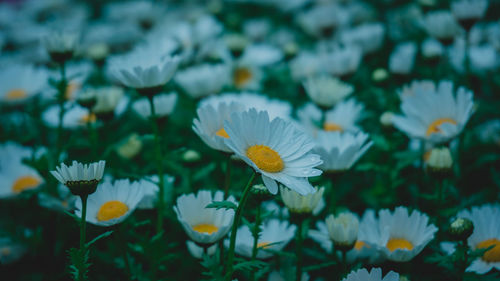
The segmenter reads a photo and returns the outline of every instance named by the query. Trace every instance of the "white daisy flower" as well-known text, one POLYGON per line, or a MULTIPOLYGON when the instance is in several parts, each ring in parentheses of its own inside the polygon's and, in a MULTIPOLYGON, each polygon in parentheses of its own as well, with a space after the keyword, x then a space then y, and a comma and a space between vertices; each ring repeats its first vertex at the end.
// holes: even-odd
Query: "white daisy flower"
POLYGON ((354 90, 353 86, 350 85, 334 77, 323 75, 319 75, 321 76, 309 77, 303 84, 303 85, 309 98, 319 106, 327 107, 331 107, 351 94, 354 90))
MULTIPOLYGON (((172 92, 166 95, 165 93, 156 95, 153 98, 153 102, 156 116, 161 117, 170 115, 173 111, 177 102, 178 97, 176 92, 172 92)), ((132 104, 132 108, 141 118, 146 119, 150 118, 151 114, 151 110, 150 101, 145 97, 139 99, 132 104)))
MULTIPOLYGON (((153 209, 156 205, 158 197, 159 185, 159 179, 158 175, 152 175, 140 180, 139 182, 144 190, 142 200, 138 203, 137 208, 140 209, 153 209)), ((172 186, 174 182, 175 178, 165 173, 163 177, 164 179, 164 192, 165 202, 171 202, 172 198, 172 186)))
POLYGON ((258 90, 261 88, 261 83, 263 78, 263 74, 262 70, 258 67, 251 64, 238 63, 233 67, 232 76, 232 83, 237 89, 258 90))
POLYGON ((137 49, 127 54, 118 56, 111 57, 108 62, 110 74, 118 81, 124 85, 131 88, 140 89, 156 88, 164 85, 171 79, 175 72, 179 61, 179 57, 170 57, 160 53, 151 47, 152 48, 143 48, 137 49))
POLYGON ((350 20, 350 13, 343 7, 335 3, 323 4, 317 5, 310 9, 297 15, 296 17, 296 21, 305 32, 312 36, 320 37, 322 36, 327 37, 331 36, 335 29, 348 24, 350 20))
MULTIPOLYGON (((177 198, 177 204, 174 209, 178 219, 186 233, 193 241, 203 244, 211 244, 215 243, 224 237, 229 232, 233 222, 234 216, 234 210, 230 209, 224 209, 206 208, 210 203, 218 201, 224 201, 224 195, 222 191, 216 191, 212 196, 212 192, 204 190, 200 190, 196 195, 192 193, 187 195, 182 195, 177 198)), ((236 203, 234 197, 230 196, 225 200, 236 203)))
POLYGON ((280 191, 281 197, 286 207, 293 213, 310 213, 314 211, 320 202, 324 192, 324 187, 316 188, 314 192, 311 193, 304 196, 286 187, 280 186, 280 191))
MULTIPOLYGON (((190 254, 194 257, 198 259, 202 259, 204 254, 204 248, 197 245, 195 242, 191 241, 187 240, 189 241, 186 241, 186 245, 190 254)), ((213 245, 207 248, 206 253, 207 255, 211 256, 215 254, 218 246, 216 244, 213 245)))
POLYGON ((33 153, 33 149, 29 147, 26 147, 14 142, 10 141, 0 145, 0 170, 8 169, 11 163, 21 163, 24 158, 31 157, 33 153))
POLYGON ((363 268, 352 272, 348 274, 346 278, 342 279, 342 281, 396 281, 400 281, 399 274, 393 271, 391 271, 383 277, 382 276, 382 270, 379 268, 372 268, 370 272, 369 273, 367 269, 363 268))
POLYGON ((478 274, 485 274, 494 268, 500 271, 500 224, 499 220, 500 216, 500 204, 495 204, 491 205, 487 204, 479 207, 474 207, 470 210, 464 210, 459 212, 456 216, 470 219, 473 223, 474 227, 474 231, 467 241, 469 246, 473 249, 485 249, 493 246, 493 248, 485 252, 482 257, 475 259, 466 271, 470 272, 474 272, 478 274))
POLYGON ((14 241, 7 237, 0 237, 0 263, 3 265, 8 265, 13 263, 19 260, 25 255, 28 250, 27 246, 20 243, 14 241))
POLYGON ((25 190, 31 190, 36 188, 40 186, 44 181, 38 172, 34 169, 15 160, 6 165, 2 165, 2 168, 0 172, 0 199, 9 198, 15 197, 25 190))
POLYGON ((112 86, 110 87, 88 88, 83 90, 83 92, 78 94, 87 95, 91 95, 95 96, 96 100, 95 104, 92 108, 92 112, 98 115, 106 114, 110 114, 117 116, 121 115, 124 111, 125 108, 128 103, 128 98, 124 94, 124 90, 121 88, 112 86))
POLYGON ((177 73, 174 79, 176 83, 180 85, 189 96, 196 99, 205 96, 219 93, 225 85, 229 84, 230 76, 230 71, 229 66, 222 64, 217 64, 213 65, 209 64, 204 64, 200 65, 194 66, 178 72, 177 73))
POLYGON ((350 75, 356 72, 361 62, 362 58, 362 51, 360 47, 354 46, 345 46, 343 47, 336 48, 331 52, 323 55, 322 57, 323 69, 332 75, 341 77, 350 75))
POLYGON ((263 182, 272 194, 277 194, 278 188, 277 181, 303 195, 313 192, 315 190, 306 178, 320 175, 321 171, 313 168, 323 163, 318 155, 309 153, 314 146, 312 139, 305 134, 295 129, 291 123, 277 117, 270 122, 267 111, 250 110, 239 114, 235 113, 231 117, 231 121, 225 121, 224 128, 229 136, 225 141, 226 145, 240 158, 262 175, 263 182))
POLYGON ((428 38, 422 42, 421 49, 422 55, 426 58, 430 59, 437 58, 441 57, 444 53, 445 51, 443 45, 437 40, 433 38, 428 38))
POLYGON ((372 146, 373 142, 368 140, 369 135, 359 131, 357 134, 350 133, 330 132, 319 131, 316 139, 317 144, 313 151, 319 155, 323 161, 323 164, 318 167, 325 172, 342 171, 350 169, 353 164, 372 146))
POLYGON ((424 248, 433 238, 438 229, 433 224, 429 224, 429 217, 425 214, 421 213, 415 209, 410 215, 406 207, 397 207, 392 214, 388 209, 379 210, 378 226, 369 230, 365 241, 370 247, 374 247, 383 254, 384 257, 392 261, 399 262, 408 262, 421 252, 424 248))
POLYGON ((404 115, 397 115, 393 117, 393 123, 395 127, 404 132, 411 138, 417 138, 426 140, 435 143, 439 143, 447 141, 458 135, 464 128, 473 111, 473 93, 462 87, 458 88, 456 96, 453 95, 453 83, 449 81, 441 81, 434 90, 430 86, 418 87, 413 87, 413 95, 402 100, 401 109, 404 115))
POLYGON ((451 3, 451 10, 456 19, 460 22, 465 29, 468 30, 473 26, 473 24, 483 17, 486 12, 488 5, 488 0, 458 0, 451 3))
POLYGON ((60 166, 56 167, 56 171, 51 171, 51 174, 61 183, 65 185, 70 185, 78 182, 85 181, 100 181, 103 176, 105 165, 105 161, 101 160, 99 162, 95 162, 88 164, 83 164, 77 161, 73 161, 71 166, 67 166, 62 162, 60 166))
MULTIPOLYGON (((76 104, 67 101, 64 105, 66 109, 63 119, 63 128, 68 129, 75 129, 85 127, 89 122, 94 123, 97 121, 97 117, 94 113, 90 113, 88 109, 76 104)), ((42 114, 42 119, 46 125, 53 128, 57 128, 59 125, 59 117, 60 109, 59 105, 52 105, 45 110, 42 114)))
POLYGON ((440 10, 438 11, 430 11, 425 15, 423 20, 422 25, 429 35, 438 40, 445 45, 449 45, 453 42, 454 37, 458 35, 460 31, 460 27, 453 16, 450 11, 444 10, 440 10))
POLYGON ((344 212, 335 216, 331 214, 327 217, 325 221, 328 232, 330 238, 334 243, 335 246, 341 248, 346 248, 349 250, 353 247, 356 241, 358 236, 359 222, 357 216, 350 212, 344 212))
POLYGON ((241 63, 245 65, 253 65, 258 67, 262 67, 271 65, 276 63, 282 60, 284 56, 283 52, 278 48, 271 45, 265 44, 255 44, 246 47, 240 59, 241 63))
POLYGON ((401 43, 397 45, 391 54, 389 60, 389 68, 390 72, 398 74, 409 74, 412 70, 415 62, 415 58, 417 53, 417 45, 413 42, 404 42, 406 43, 401 43))
POLYGON ((362 49, 363 53, 371 53, 377 50, 382 46, 384 38, 385 32, 385 26, 381 23, 365 23, 350 29, 347 29, 340 31, 340 41, 347 45, 354 45, 358 46, 362 49))
MULTIPOLYGON (((67 83, 68 83, 64 93, 65 100, 74 100, 78 92, 82 87, 84 83, 94 70, 93 64, 87 61, 82 62, 74 63, 70 62, 66 64, 66 76, 68 80, 67 83)), ((52 88, 51 89, 42 93, 43 97, 49 100, 53 100, 57 97, 58 91, 52 88)), ((57 80, 61 79, 61 75, 59 70, 54 70, 49 73, 51 79, 57 80)))
MULTIPOLYGON (((261 231, 257 243, 257 247, 258 249, 256 258, 261 259, 266 259, 272 257, 273 253, 265 250, 281 251, 291 240, 295 236, 296 227, 295 225, 291 225, 286 221, 280 221, 276 219, 272 219, 265 222, 261 225, 261 231)), ((236 243, 235 252, 240 255, 249 258, 253 255, 252 254, 254 239, 251 231, 247 225, 242 225, 238 230, 236 237, 236 243)), ((226 248, 229 244, 227 240, 225 240, 226 248)))
MULTIPOLYGON (((109 180, 104 181, 93 194, 89 195, 87 203, 87 210, 86 221, 95 225, 102 226, 111 226, 122 222, 134 211, 141 200, 143 198, 144 190, 139 182, 131 182, 127 179, 120 179, 122 180, 117 180, 113 183, 109 180)), ((76 202, 76 208, 75 215, 81 218, 82 212, 82 203, 79 198, 76 202)))
MULTIPOLYGON (((195 132, 209 147, 226 152, 231 152, 231 149, 226 146, 224 139, 229 137, 227 133, 224 129, 224 120, 230 120, 231 114, 237 112, 243 112, 245 108, 242 104, 234 102, 228 103, 224 102, 220 102, 217 104, 212 105, 211 102, 205 102, 207 101, 201 103, 197 110, 197 115, 199 119, 194 119, 192 128, 195 132)), ((213 101, 220 100, 221 99, 217 99, 213 101)))
POLYGON ((48 87, 48 72, 44 69, 36 68, 30 65, 15 64, 0 70, 0 93, 1 103, 8 104, 21 104, 25 102, 48 87))
POLYGON ((293 80, 297 82, 312 76, 320 75, 323 71, 323 63, 321 57, 315 53, 305 52, 301 52, 294 58, 289 62, 289 66, 291 74, 293 80))
POLYGON ((42 39, 43 44, 47 51, 53 59, 57 61, 70 59, 76 48, 78 43, 79 38, 79 34, 75 32, 63 31, 53 31, 42 39))

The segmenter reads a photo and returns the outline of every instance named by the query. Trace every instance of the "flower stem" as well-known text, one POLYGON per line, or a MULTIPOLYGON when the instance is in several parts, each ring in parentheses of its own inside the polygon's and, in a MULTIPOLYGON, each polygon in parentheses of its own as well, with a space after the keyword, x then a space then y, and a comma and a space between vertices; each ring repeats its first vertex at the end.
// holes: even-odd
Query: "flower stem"
POLYGON ((89 120, 85 123, 87 123, 88 134, 90 146, 91 146, 91 155, 92 159, 96 159, 97 155, 97 131, 92 121, 92 117, 91 117, 93 113, 92 111, 89 111, 89 120))
MULTIPOLYGON (((86 223, 87 203, 88 195, 83 195, 81 196, 82 206, 82 210, 80 226, 80 250, 81 260, 84 260, 84 256, 86 255, 86 247, 85 243, 86 239, 86 223)), ((81 267, 78 271, 78 280, 81 281, 85 280, 85 269, 81 267)))
POLYGON ((63 120, 65 113, 65 94, 67 87, 68 83, 66 77, 66 67, 65 62, 61 62, 60 67, 61 79, 57 87, 58 89, 58 94, 57 99, 58 97, 59 111, 59 122, 57 132, 57 142, 56 159, 58 163, 60 154, 62 149, 63 139, 63 120))
POLYGON ((461 272, 462 276, 461 280, 465 280, 466 278, 465 279, 466 274, 466 270, 468 266, 468 250, 467 239, 465 239, 461 241, 462 246, 464 251, 463 262, 463 268, 461 272))
MULTIPOLYGON (((261 210, 260 201, 258 206, 257 206, 255 222, 254 224, 254 228, 252 232, 253 238, 254 239, 253 244, 252 252, 251 261, 254 261, 256 258, 258 250, 258 242, 260 230, 261 218, 261 210)), ((252 280, 256 280, 255 277, 255 271, 252 271, 252 280)))
POLYGON ((224 199, 228 199, 227 198, 229 194, 229 191, 231 179, 231 156, 230 154, 227 156, 226 163, 225 179, 224 186, 224 199))
POLYGON ((242 197, 236 210, 231 232, 229 249, 227 255, 228 256, 227 263, 226 276, 226 281, 230 281, 234 270, 233 265, 234 259, 234 255, 236 240, 236 236, 238 228, 239 222, 240 222, 243 210, 251 190, 252 183, 256 175, 254 171, 248 182, 243 192, 242 197))
POLYGON ((151 121, 155 137, 155 155, 156 159, 157 169, 159 180, 159 187, 157 211, 158 211, 157 224, 157 233, 161 232, 163 228, 163 217, 165 201, 164 190, 164 182, 163 165, 161 145, 160 133, 154 106, 153 96, 149 94, 148 99, 150 104, 151 114, 151 121))
POLYGON ((303 250, 303 230, 306 220, 305 220, 301 218, 298 222, 298 226, 296 234, 296 281, 300 281, 302 276, 303 250))

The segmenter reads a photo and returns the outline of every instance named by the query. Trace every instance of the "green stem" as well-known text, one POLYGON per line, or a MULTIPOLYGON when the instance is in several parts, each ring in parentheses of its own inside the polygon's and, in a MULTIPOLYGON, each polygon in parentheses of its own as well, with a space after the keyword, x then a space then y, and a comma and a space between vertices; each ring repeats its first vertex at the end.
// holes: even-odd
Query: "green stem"
POLYGON ((153 96, 149 94, 148 99, 150 103, 151 115, 151 121, 155 137, 155 155, 156 159, 157 169, 159 180, 158 207, 157 205, 158 212, 157 223, 157 233, 161 232, 163 228, 163 222, 164 204, 165 206, 164 197, 164 182, 163 165, 161 145, 160 133, 154 106, 153 96))
POLYGON ((236 210, 234 219, 231 231, 230 242, 228 253, 227 265, 226 274, 226 281, 230 281, 234 270, 233 265, 234 259, 234 255, 236 240, 236 236, 238 228, 239 222, 240 222, 243 210, 251 190, 252 183, 256 175, 256 172, 253 172, 243 192, 242 197, 236 210))
POLYGON ((463 265, 462 276, 461 280, 465 280, 467 265, 468 267, 468 250, 467 239, 465 239, 461 241, 462 246, 464 250, 463 265))
MULTIPOLYGON (((261 218, 261 210, 260 201, 258 207, 257 205, 256 216, 254 226, 252 233, 254 241, 253 242, 252 254, 251 261, 254 261, 256 258, 258 250, 258 242, 260 230, 261 218)), ((255 277, 255 271, 252 271, 252 280, 256 280, 255 277)))
MULTIPOLYGON (((86 247, 85 243, 86 239, 86 223, 87 203, 88 195, 83 195, 81 196, 82 206, 82 212, 80 226, 80 250, 81 260, 84 260, 84 256, 86 253, 86 247)), ((81 281, 85 280, 85 270, 81 267, 78 272, 78 280, 81 281)))
POLYGON ((92 117, 91 117, 93 113, 92 111, 89 111, 89 119, 87 122, 87 126, 89 137, 89 141, 91 148, 91 156, 93 160, 96 159, 97 159, 97 131, 95 127, 92 123, 92 117))
POLYGON ((61 79, 58 85, 58 102, 60 111, 59 112, 59 121, 57 133, 57 141, 56 162, 60 161, 59 160, 59 157, 62 149, 63 139, 63 120, 65 113, 65 106, 64 108, 65 100, 65 93, 67 88, 66 71, 66 67, 64 62, 60 64, 61 79))
POLYGON ((228 195, 229 197, 229 193, 231 178, 231 157, 230 153, 227 157, 226 162, 225 180, 224 187, 224 199, 227 199, 228 195))
POLYGON ((296 234, 296 281, 300 281, 302 276, 303 255, 303 236, 302 234, 305 221, 306 220, 300 219, 298 223, 298 228, 296 234))

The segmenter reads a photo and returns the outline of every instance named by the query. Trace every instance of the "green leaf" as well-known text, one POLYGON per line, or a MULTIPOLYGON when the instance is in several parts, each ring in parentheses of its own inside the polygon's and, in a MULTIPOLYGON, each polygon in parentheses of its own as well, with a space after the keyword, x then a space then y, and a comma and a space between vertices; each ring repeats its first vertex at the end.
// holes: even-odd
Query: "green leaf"
POLYGON ((110 236, 113 232, 112 230, 101 234, 86 244, 86 247, 89 247, 99 240, 106 237, 110 236))
POLYGON ((268 265, 264 262, 259 260, 255 260, 253 261, 247 261, 241 262, 235 265, 234 268, 235 271, 239 270, 246 271, 252 271, 257 269, 261 269, 268 265))
POLYGON ((315 265, 308 266, 303 268, 303 271, 306 272, 322 269, 333 265, 335 265, 338 263, 335 261, 329 261, 331 262, 327 262, 315 265))
POLYGON ((205 208, 216 208, 217 210, 220 209, 231 209, 236 210, 238 206, 234 203, 230 201, 214 201, 206 206, 205 208))

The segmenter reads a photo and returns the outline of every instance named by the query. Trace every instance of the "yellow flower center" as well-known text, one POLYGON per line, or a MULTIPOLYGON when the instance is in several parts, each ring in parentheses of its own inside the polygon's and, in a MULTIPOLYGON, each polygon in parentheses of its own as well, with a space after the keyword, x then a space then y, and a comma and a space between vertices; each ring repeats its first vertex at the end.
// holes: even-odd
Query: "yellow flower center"
POLYGON ((214 233, 218 231, 218 227, 212 224, 198 224, 194 226, 193 225, 193 230, 198 232, 201 233, 205 233, 209 234, 209 235, 214 233))
POLYGON ((257 248, 266 249, 270 247, 271 242, 260 242, 257 244, 257 248))
POLYGON ((21 89, 13 89, 9 91, 8 91, 6 95, 5 94, 5 99, 8 100, 14 101, 23 99, 27 97, 27 94, 25 90, 21 89))
POLYGON ((17 179, 14 183, 12 187, 12 191, 15 193, 20 193, 25 190, 30 189, 37 187, 40 183, 40 179, 36 177, 32 176, 22 176, 17 179))
POLYGON ((411 242, 405 239, 401 238, 392 238, 387 242, 386 246, 389 250, 390 251, 392 252, 398 249, 402 249, 411 250, 413 249, 413 246, 411 242))
POLYGON ((122 202, 121 201, 113 200, 114 201, 109 201, 103 204, 100 208, 97 214, 97 219, 100 221, 108 221, 112 219, 118 218, 126 214, 128 210, 128 206, 122 202))
POLYGON ((358 240, 355 243, 354 248, 359 251, 360 250, 364 247, 365 247, 369 248, 368 247, 365 242, 358 240))
POLYGON ((9 256, 12 252, 10 247, 6 246, 7 247, 0 248, 0 256, 9 256))
POLYGON ((284 168, 284 163, 279 154, 275 151, 269 147, 265 145, 255 145, 248 148, 246 152, 247 157, 254 163, 255 163, 258 168, 266 172, 273 173, 281 172, 284 168))
POLYGON ((80 84, 76 82, 70 82, 67 86, 66 88, 65 95, 64 95, 67 100, 69 100, 73 98, 75 92, 80 88, 80 84))
POLYGON ((253 77, 252 73, 249 69, 245 68, 239 68, 235 70, 233 74, 233 82, 236 87, 241 87, 248 83, 252 78, 253 77))
POLYGON ((480 249, 485 249, 494 246, 493 248, 485 252, 481 259, 485 261, 486 262, 500 262, 500 240, 493 238, 478 243, 476 247, 480 249))
POLYGON ((335 123, 331 122, 325 122, 323 128, 326 131, 334 131, 343 132, 343 127, 335 123))
POLYGON ((229 138, 229 136, 225 130, 224 128, 220 128, 222 129, 218 130, 215 134, 220 137, 225 138, 229 138))
POLYGON ((431 123, 428 128, 426 132, 426 135, 429 136, 434 133, 438 133, 441 132, 440 128, 439 128, 442 124, 447 123, 453 124, 456 125, 457 123, 456 121, 450 118, 440 118, 431 123))
POLYGON ((89 114, 86 114, 81 117, 79 121, 84 124, 91 122, 92 123, 96 122, 97 117, 95 117, 97 116, 93 113, 89 114))

